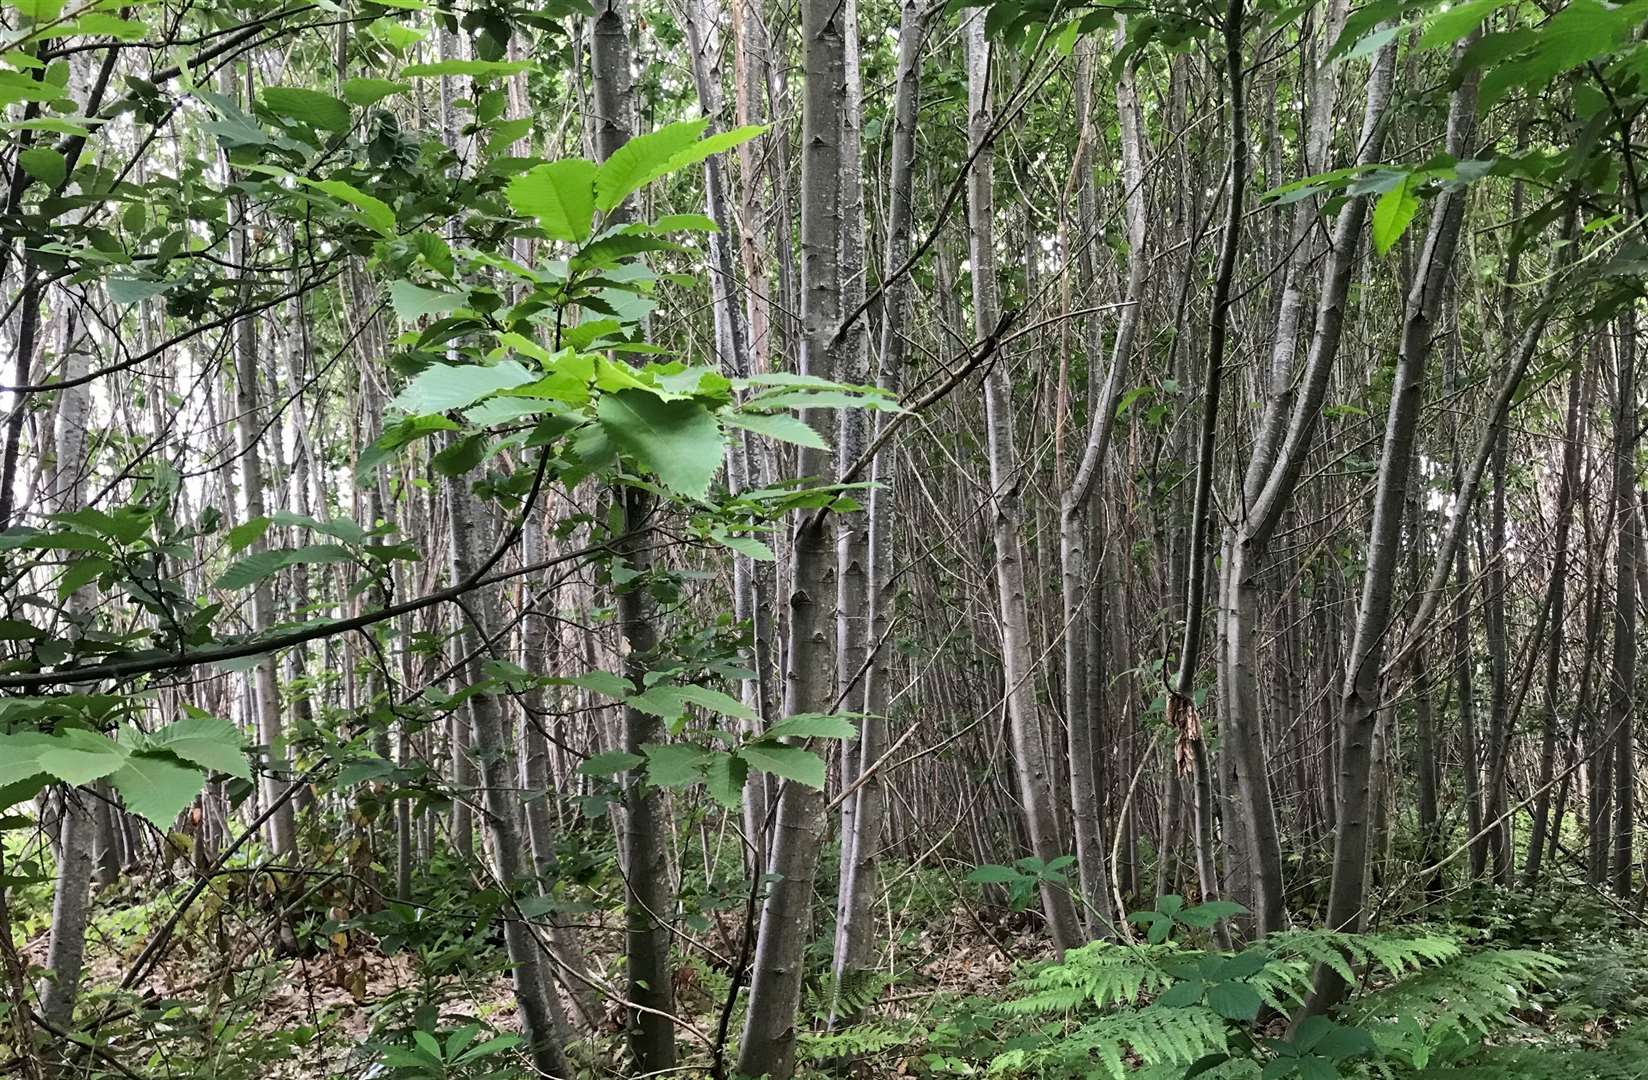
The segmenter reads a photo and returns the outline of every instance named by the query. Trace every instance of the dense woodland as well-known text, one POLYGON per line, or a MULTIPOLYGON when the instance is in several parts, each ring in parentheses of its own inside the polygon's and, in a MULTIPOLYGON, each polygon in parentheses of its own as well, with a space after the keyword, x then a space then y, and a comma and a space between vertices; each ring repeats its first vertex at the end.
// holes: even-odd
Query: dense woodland
POLYGON ((984 8, 900 0, 7 0, 0 23, 0 1076, 58 1078, 984 1077, 1640 1080, 1648 1075, 1648 870, 1639 629, 1648 594, 1648 326, 1648 4, 1640 0, 997 0, 984 8))

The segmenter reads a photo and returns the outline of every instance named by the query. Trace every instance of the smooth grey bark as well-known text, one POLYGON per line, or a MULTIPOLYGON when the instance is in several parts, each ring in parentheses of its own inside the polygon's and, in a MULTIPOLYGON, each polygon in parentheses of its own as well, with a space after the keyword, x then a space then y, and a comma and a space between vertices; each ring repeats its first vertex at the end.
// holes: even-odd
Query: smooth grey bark
MULTIPOLYGON (((1437 194, 1403 315, 1402 332, 1378 470, 1358 614, 1344 676, 1338 722, 1338 780, 1335 803, 1335 839, 1326 922, 1331 929, 1357 930, 1363 922, 1368 868, 1373 728, 1381 701, 1381 666, 1391 619, 1394 580, 1407 501, 1406 495, 1426 368, 1434 344, 1437 318, 1450 275, 1464 210, 1464 192, 1446 188, 1437 194)), ((1475 127, 1477 77, 1469 75, 1451 95, 1447 126, 1446 151, 1461 158, 1469 153, 1475 127)), ((1343 996, 1344 981, 1330 969, 1321 966, 1306 1013, 1326 1012, 1343 996)), ((1478 37, 1473 31, 1459 47, 1465 48, 1478 37)))
POLYGON ((1637 652, 1638 590, 1636 563, 1639 554, 1641 519, 1635 500, 1636 474, 1637 407, 1635 318, 1629 310, 1619 320, 1616 336, 1616 390, 1614 400, 1614 430, 1612 491, 1615 507, 1615 590, 1613 618, 1613 648, 1609 679, 1608 729, 1613 733, 1614 763, 1613 792, 1612 883, 1618 897, 1628 898, 1633 894, 1635 807, 1635 735, 1634 712, 1637 652))
MULTIPOLYGON (((632 773, 624 786, 622 856, 625 882, 626 1034, 635 1070, 642 1075, 667 1071, 675 1067, 674 980, 670 957, 671 930, 667 922, 673 905, 667 873, 664 810, 660 790, 632 773)), ((603 0, 595 6, 591 36, 591 73, 596 115, 594 138, 597 157, 604 162, 628 142, 632 132, 633 90, 626 0, 603 0)), ((650 544, 642 531, 656 509, 652 495, 640 487, 624 487, 613 496, 621 503, 624 528, 618 554, 639 577, 616 595, 618 628, 624 642, 624 674, 637 688, 653 660, 658 640, 656 615, 647 584, 653 564, 650 544)), ((661 720, 628 704, 622 710, 624 750, 641 756, 643 746, 660 740, 661 720)), ((627 220, 632 210, 627 202, 609 216, 614 221, 627 220)))
MULTIPOLYGON (((858 790, 848 798, 856 803, 850 831, 844 833, 837 929, 832 972, 834 984, 845 991, 858 983, 872 963, 874 919, 873 906, 879 887, 878 861, 886 812, 886 793, 880 772, 868 772, 886 750, 890 670, 886 660, 892 613, 892 533, 897 513, 898 457, 895 451, 877 452, 870 468, 872 484, 867 512, 869 633, 863 691, 863 720, 856 749, 858 790)), ((911 236, 916 124, 919 109, 921 54, 929 22, 921 0, 901 0, 889 171, 885 272, 892 276, 909 255, 911 236)), ((883 294, 878 388, 893 396, 900 392, 908 341, 909 290, 907 277, 891 277, 883 294)), ((886 414, 874 412, 871 439, 880 437, 886 414)), ((831 1005, 834 1019, 850 1019, 839 1008, 839 1000, 831 1005)))
MULTIPOLYGON (((1202 401, 1197 446, 1193 503, 1185 557, 1184 628, 1177 665, 1170 686, 1168 717, 1190 762, 1195 792, 1195 844, 1199 882, 1204 899, 1216 898, 1219 892, 1214 850, 1213 780, 1194 695, 1208 590, 1206 584, 1212 523, 1212 488, 1219 408, 1236 264, 1239 252, 1248 173, 1247 113, 1242 48, 1246 12, 1243 0, 1230 0, 1221 24, 1230 146, 1226 193, 1226 219, 1214 280, 1204 377, 1199 390, 1202 401)), ((1215 932, 1226 935, 1222 924, 1215 932)))
MULTIPOLYGON (((829 378, 835 373, 829 344, 843 313, 840 270, 842 118, 845 106, 845 14, 836 0, 803 0, 801 7, 802 66, 804 71, 800 221, 801 273, 801 344, 797 367, 799 373, 829 378)), ((768 871, 772 878, 762 905, 737 1071, 747 1077, 787 1078, 794 1070, 796 1024, 811 917, 813 883, 827 825, 824 793, 793 781, 779 784, 768 871)), ((830 700, 827 612, 832 564, 827 513, 799 512, 792 535, 783 710, 785 716, 828 710, 830 700)), ((801 447, 797 456, 797 476, 819 480, 829 476, 826 453, 815 447, 801 447)), ((811 409, 801 417, 824 436, 824 416, 811 409)))
MULTIPOLYGON (((857 0, 843 0, 844 46, 843 58, 844 96, 841 151, 841 254, 842 312, 856 312, 866 293, 865 212, 861 156, 862 100, 857 0)), ((863 668, 869 647, 869 620, 867 515, 847 513, 836 518, 836 604, 835 608, 836 702, 847 712, 862 714, 864 701, 863 668)), ((870 381, 868 324, 860 318, 849 326, 837 347, 836 360, 840 381, 859 386, 870 381)), ((867 438, 867 410, 845 409, 837 412, 836 459, 838 473, 851 467, 863 453, 867 438)), ((856 782, 860 758, 857 740, 843 740, 839 746, 840 782, 843 791, 856 782)), ((858 801, 851 798, 843 800, 840 808, 843 865, 851 861, 858 801)), ((845 919, 847 873, 843 872, 837 885, 837 932, 845 919)))
MULTIPOLYGON (((493 692, 474 692, 466 701, 481 792, 481 803, 494 871, 501 890, 518 900, 530 881, 519 824, 519 802, 514 755, 505 734, 502 704, 493 692)), ((558 1038, 558 1004, 546 990, 540 945, 530 925, 516 914, 505 915, 502 928, 523 1032, 534 1067, 550 1077, 572 1076, 558 1038)), ((459 479, 449 489, 450 561, 454 581, 467 580, 478 564, 478 556, 491 546, 478 534, 480 509, 466 482, 459 479)), ((495 634, 494 596, 484 591, 469 595, 461 606, 466 625, 459 637, 468 685, 479 686, 487 680, 488 643, 495 634)))
POLYGON ((1564 629, 1575 494, 1580 475, 1582 433, 1587 375, 1584 365, 1570 377, 1563 440, 1562 466, 1558 484, 1555 533, 1547 598, 1552 629, 1546 644, 1544 675, 1544 696, 1540 764, 1523 875, 1524 888, 1532 890, 1539 885, 1547 840, 1556 834, 1550 827, 1552 815, 1552 788, 1556 769, 1561 710, 1562 658, 1567 641, 1564 629))
MULTIPOLYGON (((86 932, 90 913, 90 894, 96 826, 92 811, 94 797, 90 792, 65 789, 57 801, 60 811, 57 838, 57 870, 44 975, 37 990, 41 1016, 61 1029, 70 1029, 84 965, 86 932)), ((46 503, 59 514, 77 509, 84 503, 89 427, 92 422, 89 386, 82 385, 61 390, 57 403, 53 453, 52 488, 46 503)), ((64 608, 69 619, 67 637, 79 637, 91 608, 96 586, 88 584, 69 596, 64 608)), ((85 372, 88 362, 83 350, 65 349, 64 375, 70 379, 85 372)))
MULTIPOLYGON (((1090 566, 1091 500, 1107 459, 1115 426, 1117 401, 1128 372, 1147 278, 1143 137, 1133 68, 1129 64, 1117 77, 1115 93, 1120 147, 1123 212, 1127 235, 1126 288, 1107 375, 1091 408, 1089 432, 1076 470, 1061 499, 1059 526, 1064 652, 1064 687, 1073 828, 1086 931, 1090 937, 1114 937, 1116 914, 1106 859, 1107 851, 1097 772, 1096 730, 1099 701, 1094 692, 1093 668, 1100 663, 1097 634, 1092 633, 1088 615, 1098 598, 1098 576, 1090 566)), ((1098 51, 1091 41, 1077 45, 1077 108, 1080 152, 1073 168, 1078 175, 1078 265, 1083 286, 1090 291, 1094 279, 1092 249, 1098 229, 1095 183, 1088 157, 1097 141, 1092 85, 1098 51)), ((1086 338, 1090 364, 1097 360, 1101 346, 1098 319, 1090 316, 1086 338)), ((1125 30, 1118 25, 1117 40, 1125 30)))
MULTIPOLYGON (((730 210, 720 154, 711 156, 703 162, 707 213, 722 229, 709 235, 715 339, 721 370, 731 378, 750 376, 754 362, 746 311, 766 310, 753 303, 741 305, 733 248, 740 224, 730 210)), ((769 576, 749 556, 733 554, 733 596, 735 617, 750 628, 751 643, 742 657, 751 677, 741 680, 741 701, 758 716, 744 725, 752 737, 764 732, 770 711, 768 638, 769 576)), ((701 0, 683 0, 693 76, 701 109, 712 119, 721 112, 720 76, 714 62, 720 50, 717 24, 701 0)), ((748 778, 743 792, 748 864, 753 868, 764 864, 767 804, 765 776, 756 773, 748 778)), ((741 430, 727 443, 726 462, 729 489, 735 492, 762 485, 756 479, 761 473, 750 432, 741 430)), ((757 263, 752 255, 747 260, 747 274, 757 263)))
MULTIPOLYGON (((1286 920, 1280 837, 1269 787, 1259 699, 1260 577, 1269 560, 1269 543, 1293 498, 1319 422, 1332 370, 1341 345, 1345 310, 1369 207, 1368 195, 1352 195, 1336 217, 1304 367, 1295 383, 1293 356, 1304 291, 1304 266, 1289 262, 1271 360, 1271 388, 1242 487, 1242 510, 1227 534, 1221 566, 1221 591, 1226 613, 1220 669, 1222 722, 1236 775, 1239 810, 1246 824, 1253 892, 1250 903, 1258 933, 1278 931, 1286 920)), ((1385 118, 1392 95, 1396 49, 1394 40, 1377 53, 1371 65, 1355 164, 1363 167, 1381 159, 1385 118)))
MULTIPOLYGON (((247 522, 266 516, 265 489, 260 443, 263 429, 259 401, 260 358, 256 316, 246 314, 233 325, 236 399, 235 431, 241 493, 247 522)), ((280 801, 280 808, 269 818, 267 837, 272 854, 287 859, 297 851, 295 814, 290 800, 281 801, 290 781, 284 779, 284 722, 276 673, 276 657, 269 653, 251 670, 252 692, 258 740, 265 748, 261 789, 266 806, 280 801)), ((266 634, 275 624, 273 582, 265 576, 253 587, 251 599, 251 631, 257 635, 266 634)), ((247 266, 253 261, 247 203, 243 196, 234 199, 235 226, 231 235, 231 258, 236 266, 247 266)), ((267 535, 259 532, 244 551, 248 558, 268 550, 267 535)), ((239 287, 241 306, 251 307, 252 283, 249 277, 239 287)))
MULTIPOLYGON (((1024 481, 1017 458, 1009 373, 999 361, 985 374, 984 395, 996 581, 998 596, 1004 689, 1018 792, 1024 826, 1034 857, 1046 864, 1063 854, 1052 790, 1054 766, 1046 747, 1037 703, 1024 564, 1022 510, 1019 488, 1024 481)), ((985 9, 967 8, 965 23, 969 145, 975 156, 967 181, 969 237, 975 332, 981 341, 996 333, 999 316, 993 205, 993 150, 988 144, 994 123, 990 86, 992 47, 985 36, 985 9)), ((1042 907, 1055 948, 1061 952, 1084 942, 1081 924, 1069 888, 1044 879, 1040 886, 1042 907)))
MULTIPOLYGON (((549 711, 544 688, 535 686, 522 696, 522 721, 519 733, 521 774, 525 790, 524 815, 531 861, 541 892, 549 893, 554 884, 558 863, 556 848, 559 835, 550 804, 559 793, 551 768, 549 740, 541 725, 549 711)), ((597 993, 589 975, 591 969, 575 927, 558 918, 548 927, 549 954, 555 968, 568 974, 557 980, 545 965, 545 992, 555 994, 557 981, 564 987, 575 1016, 569 1018, 577 1029, 594 1032, 603 1020, 597 993)), ((523 658, 525 670, 545 673, 553 671, 553 621, 540 615, 524 619, 521 632, 523 658)), ((545 546, 543 529, 533 521, 523 531, 524 556, 528 564, 543 560, 545 546)))

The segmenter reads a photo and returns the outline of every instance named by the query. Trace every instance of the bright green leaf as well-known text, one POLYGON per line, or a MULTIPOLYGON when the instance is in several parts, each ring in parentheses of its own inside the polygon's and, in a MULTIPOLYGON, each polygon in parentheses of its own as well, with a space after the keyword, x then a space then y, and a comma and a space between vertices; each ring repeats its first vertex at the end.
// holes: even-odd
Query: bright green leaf
POLYGON ((752 768, 820 790, 824 787, 826 776, 825 762, 819 755, 801 747, 769 744, 749 744, 736 751, 752 768))
POLYGON ((514 178, 508 186, 506 194, 511 207, 519 213, 537 218, 545 232, 552 238, 570 243, 581 243, 590 236, 595 205, 595 187, 597 168, 593 163, 580 159, 569 159, 536 167, 514 178))
POLYGON ((647 390, 625 390, 604 395, 597 406, 600 424, 614 443, 672 490, 692 498, 703 498, 724 457, 720 430, 713 416, 696 402, 688 400, 665 401, 647 390))

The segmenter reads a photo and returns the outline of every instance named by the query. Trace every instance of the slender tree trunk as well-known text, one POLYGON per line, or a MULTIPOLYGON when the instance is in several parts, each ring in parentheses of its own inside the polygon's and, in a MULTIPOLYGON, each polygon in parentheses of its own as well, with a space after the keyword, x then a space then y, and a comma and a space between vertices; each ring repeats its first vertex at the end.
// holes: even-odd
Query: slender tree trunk
POLYGON ((1538 887, 1551 814, 1553 782, 1556 768, 1560 716, 1562 655, 1567 642, 1564 628, 1571 525, 1580 464, 1583 387, 1587 376, 1583 368, 1570 376, 1563 442, 1562 468, 1558 484, 1555 532, 1547 596, 1551 628, 1545 651, 1543 725, 1537 786, 1523 876, 1524 887, 1530 890, 1538 887))
MULTIPOLYGON (((502 891, 518 901, 530 879, 519 829, 517 771, 509 740, 505 737, 503 709, 495 693, 474 691, 466 701, 479 773, 484 822, 490 845, 494 873, 502 891)), ((503 934, 524 1035, 535 1068, 552 1077, 572 1076, 557 1038, 559 1005, 546 991, 541 947, 529 923, 512 912, 504 917, 503 934)), ((450 554, 453 581, 463 581, 473 573, 488 544, 479 534, 479 508, 465 481, 459 480, 449 488, 450 554)), ((461 605, 467 626, 459 636, 461 652, 467 657, 465 676, 470 687, 487 682, 488 643, 496 630, 492 597, 483 591, 468 595, 461 605)))
POLYGON ((1615 561, 1616 571, 1608 726, 1612 734, 1615 758, 1613 783, 1612 884, 1621 899, 1632 896, 1634 873, 1635 754, 1634 715, 1638 606, 1636 561, 1639 548, 1640 517, 1635 499, 1636 477, 1635 451, 1637 431, 1635 319, 1629 312, 1620 318, 1616 339, 1617 384, 1614 405, 1613 490, 1616 526, 1615 561))
MULTIPOLYGON (((888 186, 887 232, 884 268, 890 279, 883 296, 878 387, 893 396, 901 390, 903 365, 908 349, 908 279, 890 277, 909 255, 911 236, 916 124, 919 106, 921 54, 929 20, 919 0, 902 0, 888 186)), ((892 614, 892 533, 895 523, 898 475, 896 452, 877 453, 871 467, 872 485, 867 513, 869 634, 864 681, 864 718, 858 743, 857 774, 861 776, 878 762, 887 745, 886 713, 890 699, 888 651, 892 614)), ((872 965, 875 898, 879 887, 878 862, 885 816, 886 793, 880 773, 871 773, 860 782, 850 834, 843 835, 843 864, 833 968, 834 985, 849 993, 872 965)), ((872 439, 881 435, 884 413, 873 413, 872 439)), ((853 1019, 838 1003, 832 1008, 837 1019, 853 1019)))
MULTIPOLYGON (((1464 210, 1464 192, 1449 189, 1437 195, 1406 307, 1377 478, 1360 603, 1343 685, 1338 734, 1338 784, 1335 813, 1336 833, 1326 920, 1331 929, 1359 929, 1363 918, 1367 879, 1373 728, 1380 703, 1381 666, 1391 619, 1393 589, 1426 365, 1433 347, 1438 314, 1450 274, 1464 210)), ((1453 93, 1448 117, 1446 151, 1460 158, 1469 154, 1475 125, 1476 82, 1473 74, 1453 93)), ((1344 981, 1325 966, 1317 971, 1316 990, 1306 1012, 1317 1013, 1332 1007, 1343 996, 1344 981)), ((1476 39, 1473 32, 1461 47, 1476 39)))
MULTIPOLYGON (((95 798, 91 792, 65 788, 57 804, 62 809, 57 827, 57 876, 54 889, 44 977, 38 989, 40 1015, 61 1029, 71 1028, 84 965, 86 932, 90 913, 90 894, 96 826, 94 815, 95 798)), ((88 434, 92 421, 90 387, 83 385, 62 390, 57 402, 52 488, 47 503, 57 513, 79 510, 84 501, 88 465, 88 434)), ((96 587, 88 584, 70 595, 65 608, 69 617, 68 636, 78 637, 93 606, 96 587)), ((87 366, 85 353, 67 347, 64 374, 68 379, 84 373, 87 366)))
MULTIPOLYGON (((1236 762, 1237 793, 1252 849, 1255 925, 1260 934, 1281 929, 1285 916, 1280 835, 1270 792, 1259 710, 1259 589, 1271 539, 1293 497, 1318 424, 1333 365, 1341 344, 1345 310, 1369 205, 1367 195, 1353 195, 1337 215, 1308 353, 1297 390, 1293 382, 1293 340, 1302 300, 1302 266, 1291 268, 1282 299, 1277 336, 1272 352, 1271 391, 1242 489, 1244 512, 1227 537, 1220 573, 1226 611, 1221 701, 1229 753, 1236 762)), ((1383 148, 1384 117, 1391 98, 1395 61, 1395 42, 1379 51, 1372 63, 1356 160, 1360 167, 1379 161, 1383 148)))
MULTIPOLYGON (((624 842, 622 848, 626 894, 627 1035, 635 1069, 643 1075, 671 1070, 675 1064, 673 972, 670 959, 671 932, 667 921, 672 908, 666 862, 667 839, 661 791, 632 774, 624 789, 624 842)), ((596 111, 595 142, 598 159, 607 160, 631 138, 633 103, 628 11, 625 0, 601 0, 595 8, 591 40, 592 85, 596 111)), ((654 659, 658 635, 647 579, 652 568, 651 539, 644 532, 655 510, 654 497, 639 487, 626 487, 614 496, 621 500, 625 529, 620 555, 640 577, 617 595, 618 626, 624 641, 624 673, 637 688, 654 659)), ((623 744, 627 752, 641 756, 643 746, 661 738, 661 721, 645 711, 626 705, 623 710, 623 744)), ((630 216, 627 205, 613 216, 619 220, 630 216)))
MULTIPOLYGON (((986 373, 984 393, 995 550, 995 573, 999 601, 1004 688, 1021 806, 1034 857, 1046 864, 1062 854, 1052 789, 1053 765, 1045 748, 1037 704, 1022 542, 1022 513, 1019 490, 1025 482, 1016 455, 1009 374, 1000 361, 986 373)), ((976 155, 968 181, 970 250, 975 332, 981 340, 995 333, 999 316, 993 214, 993 152, 988 146, 994 121, 989 83, 993 50, 985 36, 984 9, 968 9, 965 15, 969 117, 969 141, 976 155)), ((1061 951, 1080 945, 1084 937, 1069 889, 1044 879, 1040 888, 1043 909, 1055 947, 1061 951)))
MULTIPOLYGON (((845 11, 833 0, 803 0, 801 12, 802 62, 805 77, 802 119, 801 219, 801 345, 798 368, 801 374, 830 378, 835 370, 829 346, 842 318, 842 285, 840 275, 842 118, 845 105, 845 11)), ((826 829, 823 793, 791 780, 779 785, 769 870, 772 879, 762 909, 737 1070, 744 1075, 785 1080, 793 1073, 797 1017, 811 917, 813 883, 826 829)), ((799 512, 792 538, 788 638, 785 654, 784 716, 828 710, 831 687, 826 607, 831 564, 827 514, 799 512)), ((797 474, 817 480, 828 476, 825 453, 814 447, 802 447, 797 456, 797 474)), ((804 419, 823 434, 823 416, 811 409, 804 419)))
MULTIPOLYGON (((260 446, 263 427, 259 401, 260 356, 256 317, 248 314, 233 325, 236 403, 235 426, 241 490, 246 522, 266 516, 265 487, 260 446)), ((287 772, 284 725, 274 655, 261 658, 251 673, 258 739, 265 749, 262 795, 267 805, 280 801, 290 783, 281 775, 287 772)), ((289 799, 269 818, 268 837, 271 852, 282 859, 292 856, 297 850, 295 814, 289 799)), ((275 622, 273 583, 265 577, 253 587, 251 601, 251 631, 258 635, 267 634, 275 622)), ((236 223, 231 240, 231 258, 236 266, 247 266, 254 260, 246 200, 235 198, 236 223)), ((252 557, 268 549, 266 534, 258 533, 245 552, 252 557)), ((249 309, 252 301, 252 284, 249 275, 239 289, 239 303, 249 309)))
MULTIPOLYGON (((1092 693, 1094 667, 1101 662, 1086 620, 1099 577, 1089 569, 1090 503, 1107 459, 1114 430, 1118 397, 1127 375, 1148 273, 1142 127, 1132 66, 1119 73, 1115 91, 1122 161, 1121 174, 1128 245, 1126 291, 1108 373, 1097 398, 1092 402, 1089 436, 1069 488, 1063 493, 1060 518, 1060 540, 1067 748, 1076 852, 1088 935, 1113 937, 1116 914, 1106 861, 1108 850, 1099 798, 1096 739, 1098 700, 1092 693)), ((1096 194, 1088 156, 1097 139, 1092 90, 1096 50, 1090 42, 1079 46, 1077 61, 1079 144, 1083 149, 1073 167, 1078 175, 1079 264, 1086 301, 1090 302, 1093 277, 1092 247, 1098 228, 1096 194)), ((1098 359, 1100 341, 1098 317, 1089 317, 1087 339, 1090 365, 1098 359)))

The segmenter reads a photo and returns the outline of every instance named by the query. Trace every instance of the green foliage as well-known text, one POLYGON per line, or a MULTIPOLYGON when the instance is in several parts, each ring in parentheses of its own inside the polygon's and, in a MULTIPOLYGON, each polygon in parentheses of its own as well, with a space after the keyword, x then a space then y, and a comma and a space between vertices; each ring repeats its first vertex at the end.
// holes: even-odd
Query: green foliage
POLYGON ((939 1073, 967 1072, 976 1061, 991 1075, 1036 1077, 1187 1078, 1192 1076, 1319 1080, 1363 1074, 1374 1065, 1388 1075, 1479 1051, 1483 1038, 1514 1024, 1514 1010, 1530 1001, 1531 989, 1556 977, 1563 965, 1544 953, 1518 949, 1466 948, 1454 934, 1347 934, 1316 931, 1275 934, 1239 952, 1199 949, 1172 939, 1175 930, 1191 936, 1234 913, 1221 904, 1186 908, 1179 897, 1165 897, 1134 921, 1156 931, 1155 940, 1132 944, 1096 942, 1068 951, 1060 962, 1033 965, 996 1002, 976 1001, 946 1017, 929 1035, 929 1064, 939 1073), (1319 964, 1334 969, 1359 988, 1333 1016, 1304 1017, 1288 1032, 1278 1020, 1305 1000, 1319 964))

